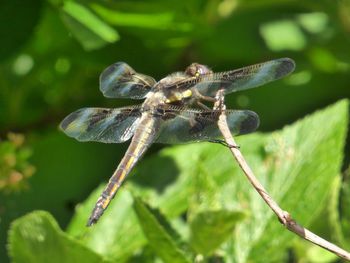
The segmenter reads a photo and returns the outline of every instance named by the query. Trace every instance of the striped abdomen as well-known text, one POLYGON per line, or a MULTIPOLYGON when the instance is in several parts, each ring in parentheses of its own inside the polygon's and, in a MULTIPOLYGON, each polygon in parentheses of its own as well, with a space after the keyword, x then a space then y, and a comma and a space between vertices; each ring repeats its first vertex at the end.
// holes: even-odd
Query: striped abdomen
POLYGON ((106 209, 124 180, 138 161, 149 147, 154 140, 157 132, 156 132, 158 125, 159 119, 153 118, 148 113, 144 113, 137 128, 130 144, 124 156, 119 165, 110 179, 106 187, 101 195, 97 201, 95 206, 89 219, 87 225, 90 226, 98 221, 98 220, 102 215, 105 209, 106 209))

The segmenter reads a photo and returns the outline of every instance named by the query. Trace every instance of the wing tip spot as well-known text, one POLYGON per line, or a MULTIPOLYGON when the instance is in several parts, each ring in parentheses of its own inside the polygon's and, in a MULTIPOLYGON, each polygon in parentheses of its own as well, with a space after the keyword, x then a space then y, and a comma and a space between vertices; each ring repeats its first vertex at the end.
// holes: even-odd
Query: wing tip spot
POLYGON ((259 127, 260 121, 258 114, 252 111, 248 111, 249 114, 246 117, 243 121, 242 120, 241 127, 239 133, 240 134, 242 135, 253 132, 259 127))
POLYGON ((280 58, 280 63, 276 70, 276 75, 274 76, 278 79, 283 77, 294 71, 295 67, 295 61, 289 58, 282 58, 281 60, 280 58))

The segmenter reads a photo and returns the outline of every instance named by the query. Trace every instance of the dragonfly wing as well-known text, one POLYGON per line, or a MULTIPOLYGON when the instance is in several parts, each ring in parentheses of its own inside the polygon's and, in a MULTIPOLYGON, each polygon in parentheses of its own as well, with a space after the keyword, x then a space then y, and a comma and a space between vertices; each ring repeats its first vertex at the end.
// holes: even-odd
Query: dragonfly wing
POLYGON ((129 107, 113 109, 101 108, 82 108, 70 114, 61 122, 60 127, 67 135, 76 139, 79 141, 94 141, 106 143, 120 143, 129 140, 133 135, 136 127, 141 116, 140 108, 136 106, 134 107, 129 107))
MULTIPOLYGON (((186 109, 187 110, 168 109, 163 116, 163 123, 160 129, 159 136, 156 141, 160 143, 178 144, 183 143, 215 140, 222 137, 221 133, 218 127, 217 122, 221 112, 215 110, 209 111, 205 111, 186 109)), ((251 111, 245 110, 226 110, 227 122, 231 132, 234 135, 240 135, 249 133, 255 131, 259 124, 259 118, 257 114, 251 111)))
POLYGON ((216 93, 219 89, 224 89, 225 94, 228 94, 232 92, 248 89, 260 86, 281 78, 287 75, 293 71, 295 67, 294 61, 288 58, 279 59, 268 61, 263 63, 257 64, 226 72, 211 73, 198 77, 194 86, 202 95, 214 97, 216 93))
POLYGON ((105 97, 114 98, 125 98, 140 99, 144 98, 151 88, 156 82, 152 77, 138 73, 127 64, 123 62, 118 62, 107 67, 101 74, 100 77, 100 89, 105 97))

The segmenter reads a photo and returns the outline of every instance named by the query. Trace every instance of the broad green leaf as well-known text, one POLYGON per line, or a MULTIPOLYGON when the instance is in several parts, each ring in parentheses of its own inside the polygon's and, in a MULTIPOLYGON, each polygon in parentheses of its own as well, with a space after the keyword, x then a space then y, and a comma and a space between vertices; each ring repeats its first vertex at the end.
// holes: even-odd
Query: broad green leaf
POLYGON ((9 231, 9 253, 13 261, 17 263, 22 263, 59 262, 68 262, 107 262, 100 256, 83 245, 78 241, 64 233, 50 214, 43 211, 37 211, 29 214, 18 219, 13 222, 9 231))
POLYGON ((112 43, 118 40, 119 38, 117 31, 104 22, 91 11, 86 7, 76 2, 72 1, 65 1, 62 10, 62 18, 72 33, 83 46, 87 50, 91 50, 100 48, 109 43, 112 43))
POLYGON ((90 227, 86 227, 87 221, 98 197, 102 193, 104 186, 101 186, 96 189, 87 200, 86 202, 78 206, 74 217, 68 227, 67 232, 77 238, 92 250, 100 254, 118 261, 121 262, 125 260, 131 256, 147 242, 138 223, 136 216, 132 207, 132 197, 128 190, 124 188, 120 189, 117 195, 111 203, 106 211, 97 224, 90 227))
MULTIPOLYGON (((343 100, 296 123, 270 135, 256 135, 259 141, 252 142, 255 136, 243 138, 240 144, 249 146, 249 140, 260 148, 262 160, 258 163, 253 152, 248 151, 245 155, 259 179, 283 209, 289 211, 293 218, 306 227, 314 220, 326 205, 334 181, 338 180, 342 159, 342 153, 344 145, 348 116, 348 102, 343 100)), ((252 216, 237 227, 236 239, 232 239, 235 247, 227 246, 228 257, 240 262, 244 262, 248 260, 265 262, 270 260, 279 261, 284 257, 285 250, 296 236, 282 228, 277 220, 262 201, 258 195, 239 179, 235 182, 241 186, 240 191, 244 191, 246 195, 245 199, 252 212, 252 216), (234 251, 235 256, 229 255, 234 251)))
POLYGON ((304 262, 315 262, 319 263, 338 262, 336 261, 340 258, 338 256, 318 246, 316 246, 314 245, 310 247, 310 246, 310 244, 306 245, 308 246, 311 248, 308 250, 307 257, 304 262))
POLYGON ((343 176, 344 180, 341 185, 339 181, 339 190, 340 190, 338 194, 334 196, 334 202, 333 211, 334 219, 333 221, 335 225, 334 227, 336 230, 337 238, 341 241, 343 246, 349 250, 350 248, 350 238, 348 234, 350 230, 350 214, 349 210, 350 200, 350 165, 345 171, 343 176))
MULTIPOLYGON (((341 177, 339 176, 334 180, 330 191, 329 198, 325 201, 324 208, 318 216, 312 223, 309 229, 313 229, 311 230, 328 241, 338 245, 344 249, 346 249, 344 242, 344 237, 341 228, 339 218, 339 198, 341 183, 341 177), (319 220, 320 217, 323 220, 319 220)), ((300 262, 332 262, 336 260, 338 256, 324 249, 302 239, 296 239, 293 245, 293 251, 300 262)))
POLYGON ((190 223, 191 232, 190 241, 192 247, 199 253, 205 255, 209 255, 218 248, 221 244, 223 242, 231 236, 236 225, 244 216, 243 212, 236 211, 220 210, 215 211, 209 211, 198 213, 190 223))
MULTIPOLYGON (((344 217, 344 214, 342 214, 343 203, 340 201, 345 200, 340 197, 342 193, 342 186, 345 188, 347 185, 345 181, 342 185, 341 176, 339 176, 334 182, 332 190, 330 197, 328 201, 329 205, 327 207, 328 220, 326 221, 329 225, 328 230, 330 238, 341 245, 345 249, 350 249, 350 243, 348 243, 348 237, 346 229, 342 229, 343 225, 342 224, 342 217, 344 217)), ((324 230, 327 227, 323 227, 324 230)))
POLYGON ((149 245, 160 258, 165 262, 173 262, 175 263, 190 262, 189 258, 181 248, 179 243, 177 234, 171 228, 169 224, 163 216, 156 212, 151 210, 149 207, 138 198, 135 198, 134 203, 134 208, 139 220, 139 224, 142 226, 143 231, 149 242, 149 245))
POLYGON ((135 168, 134 176, 130 177, 132 184, 132 189, 144 198, 154 207, 159 207, 163 213, 168 217, 175 218, 184 212, 188 209, 189 201, 195 189, 193 182, 194 177, 197 171, 197 166, 200 162, 199 158, 203 152, 203 145, 194 144, 184 147, 174 147, 165 149, 157 155, 141 161, 139 166, 135 168))
MULTIPOLYGON (((194 187, 191 183, 196 171, 194 164, 198 162, 198 155, 201 148, 197 143, 192 150, 192 156, 188 156, 188 149, 185 147, 177 147, 173 149, 166 149, 158 155, 140 161, 139 166, 135 170, 135 174, 129 176, 97 224, 89 228, 85 226, 88 219, 98 197, 102 193, 104 186, 98 187, 85 202, 77 206, 76 213, 68 227, 67 232, 80 240, 91 249, 98 253, 122 262, 131 256, 145 245, 147 241, 145 238, 132 206, 132 197, 128 189, 144 197, 155 206, 162 208, 162 212, 169 217, 175 218, 185 211, 188 207, 189 198, 193 192, 194 187)), ((173 225, 178 232, 184 232, 178 224, 173 225)))

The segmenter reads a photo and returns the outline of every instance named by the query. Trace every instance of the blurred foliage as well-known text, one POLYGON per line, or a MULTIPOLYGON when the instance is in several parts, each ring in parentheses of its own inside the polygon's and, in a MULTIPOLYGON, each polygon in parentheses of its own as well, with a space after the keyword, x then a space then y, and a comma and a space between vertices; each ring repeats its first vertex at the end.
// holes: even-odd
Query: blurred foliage
MULTIPOLYGON (((260 262, 288 260, 316 262, 325 252, 303 242, 283 230, 241 176, 232 177, 238 170, 227 151, 216 145, 202 144, 168 148, 158 152, 160 146, 153 146, 145 159, 136 167, 135 176, 129 179, 99 223, 90 230, 83 226, 102 187, 90 194, 97 185, 108 178, 123 155, 127 145, 82 144, 67 138, 56 129, 58 124, 70 111, 89 106, 119 107, 136 101, 104 99, 98 89, 98 77, 104 68, 117 61, 125 61, 138 71, 159 79, 172 72, 181 70, 194 61, 209 65, 215 71, 231 69, 280 57, 291 57, 296 61, 297 69, 290 77, 263 87, 226 97, 227 107, 251 109, 259 113, 261 121, 260 131, 270 132, 291 123, 313 111, 350 96, 350 1, 241 0, 183 1, 166 0, 136 1, 69 0, 31 1, 5 0, 0 3, 0 206, 0 262, 9 262, 8 253, 15 262, 44 262, 48 257, 67 262, 82 258, 87 261, 114 260, 121 262, 153 262, 181 252, 185 259, 260 262), (49 211, 55 218, 44 212, 27 213, 37 209, 49 211), (8 241, 7 234, 10 223, 18 218, 12 225, 8 241), (163 245, 165 255, 154 249, 163 245), (157 229, 155 237, 150 234, 151 229, 157 229)), ((239 140, 243 151, 259 177, 281 204, 302 224, 349 250, 349 178, 350 143, 345 138, 347 103, 341 103, 278 132, 245 136, 239 140)), ((325 263, 337 259, 330 256, 325 263)))
POLYGON ((23 147, 24 141, 24 136, 19 134, 9 133, 8 136, 8 140, 4 141, 0 141, 0 191, 5 193, 9 193, 14 191, 18 191, 28 186, 28 178, 32 176, 35 170, 34 166, 33 166, 28 163, 28 159, 31 155, 31 151, 27 148, 23 147))

